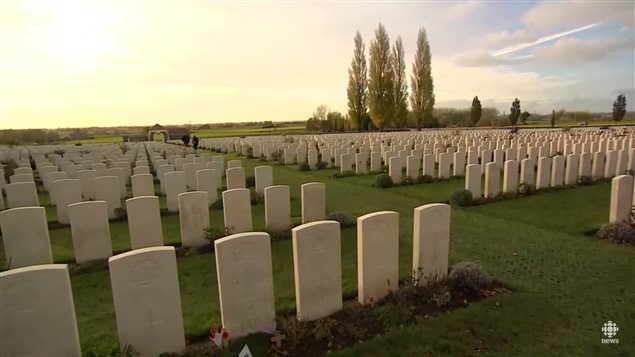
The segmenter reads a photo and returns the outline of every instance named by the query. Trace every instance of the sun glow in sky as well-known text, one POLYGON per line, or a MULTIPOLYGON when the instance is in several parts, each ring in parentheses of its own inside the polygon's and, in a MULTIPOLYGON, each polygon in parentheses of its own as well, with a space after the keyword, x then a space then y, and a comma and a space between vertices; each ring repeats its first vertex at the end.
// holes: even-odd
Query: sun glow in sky
POLYGON ((523 108, 533 112, 549 112, 553 109, 608 111, 618 92, 624 92, 631 103, 635 100, 635 43, 633 37, 634 2, 561 3, 515 2, 328 3, 249 2, 241 3, 201 1, 174 2, 141 0, 137 1, 32 1, 0 0, 0 128, 44 128, 228 122, 232 121, 305 120, 320 103, 345 113, 347 70, 352 56, 354 31, 361 31, 367 50, 378 22, 384 23, 393 42, 400 35, 405 45, 409 75, 418 28, 426 26, 432 51, 437 107, 467 107, 475 94, 487 105, 505 110, 517 95, 523 108))

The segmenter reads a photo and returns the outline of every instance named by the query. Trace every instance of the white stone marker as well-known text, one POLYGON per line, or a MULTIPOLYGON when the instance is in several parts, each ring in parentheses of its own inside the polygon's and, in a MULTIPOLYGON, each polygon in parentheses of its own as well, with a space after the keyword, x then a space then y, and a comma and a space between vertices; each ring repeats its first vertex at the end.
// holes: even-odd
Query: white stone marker
POLYGON ((355 154, 355 170, 356 174, 361 175, 368 173, 368 167, 369 153, 365 152, 360 152, 362 153, 355 154))
POLYGON ((551 187, 556 187, 564 185, 565 165, 565 161, 564 156, 558 155, 552 158, 551 179, 551 187))
POLYGON ((292 238, 294 265, 295 289, 297 317, 301 321, 310 321, 322 318, 339 311, 342 307, 341 249, 340 238, 340 224, 335 221, 318 221, 299 226, 292 229, 292 238))
POLYGON ((222 325, 227 331, 231 339, 241 337, 251 333, 261 332, 272 334, 275 330, 276 325, 275 318, 273 280, 270 239, 268 233, 250 232, 236 234, 216 240, 215 245, 216 266, 222 325))
POLYGON ((342 173, 350 171, 352 171, 353 158, 352 155, 348 154, 343 154, 341 155, 340 156, 340 172, 342 173))
POLYGON ((520 183, 524 183, 528 185, 535 186, 535 170, 534 172, 535 163, 533 159, 526 158, 521 160, 520 183))
POLYGON ((407 157, 406 164, 406 176, 411 179, 415 179, 418 177, 420 168, 420 161, 416 156, 412 155, 411 155, 407 157))
POLYGON ((133 175, 146 174, 150 174, 150 168, 147 166, 137 166, 133 168, 133 175))
POLYGON ((166 197, 167 207, 168 211, 173 212, 178 212, 179 207, 178 204, 178 195, 182 193, 186 192, 186 183, 185 176, 183 171, 166 172, 164 177, 166 192, 166 197))
POLYGON ((381 153, 377 152, 374 152, 370 154, 371 160, 371 169, 370 167, 371 172, 377 172, 381 171, 381 153))
POLYGON ((10 270, 0 273, 0 310, 2 314, 0 321, 0 356, 52 356, 81 357, 81 352, 74 305, 68 270, 66 264, 47 264, 10 270))
POLYGON ((413 270, 416 280, 420 286, 431 283, 444 278, 447 274, 448 266, 449 242, 450 232, 450 206, 446 204, 428 204, 414 208, 413 251, 413 270))
POLYGON ((580 155, 579 169, 578 174, 580 176, 591 177, 592 175, 592 154, 590 153, 584 153, 580 155))
POLYGON ((70 220, 68 212, 68 205, 80 202, 82 201, 80 180, 76 179, 64 179, 62 180, 57 180, 52 183, 52 189, 55 193, 56 197, 56 209, 58 222, 62 224, 69 224, 70 220))
POLYGON ((358 296, 358 303, 363 304, 368 303, 370 299, 377 301, 398 287, 399 243, 399 216, 397 212, 389 211, 383 211, 367 214, 357 218, 358 296))
POLYGON ((452 160, 452 158, 450 154, 446 153, 440 153, 439 156, 439 168, 438 177, 442 179, 445 179, 450 178, 450 167, 452 160))
POLYGON ((53 263, 50 241, 45 211, 44 207, 20 207, 0 212, 0 225, 3 239, 5 259, 8 263, 9 268, 15 268, 41 264, 49 264, 53 263))
POLYGON ((158 197, 154 196, 142 196, 126 200, 126 210, 128 221, 129 234, 131 242, 131 249, 137 249, 155 246, 163 246, 163 236, 158 197))
POLYGON ((282 231, 291 228, 292 223, 291 221, 290 198, 290 190, 289 186, 283 185, 278 185, 265 188, 264 192, 265 204, 265 221, 267 230, 278 231, 282 231))
POLYGON ((250 190, 243 188, 222 191, 223 207, 223 213, 225 228, 229 230, 232 234, 246 232, 253 230, 251 207, 251 203, 250 190))
POLYGON ((208 207, 208 197, 207 192, 201 191, 195 191, 179 194, 178 198, 181 239, 183 247, 194 247, 206 245, 210 243, 205 236, 205 231, 210 225, 210 219, 208 207))
POLYGON ((504 193, 516 193, 518 188, 518 162, 515 160, 507 160, 504 164, 503 192, 504 193))
POLYGON ((571 154, 566 157, 565 175, 565 179, 564 184, 567 185, 575 185, 577 182, 579 166, 579 159, 580 155, 575 154, 571 154))
POLYGON ((481 198, 481 166, 478 164, 470 164, 466 166, 465 189, 472 193, 473 198, 481 198))
POLYGON ((402 167, 401 158, 398 156, 394 156, 389 159, 389 174, 392 178, 393 184, 397 185, 401 183, 402 181, 402 167))
POLYGON ((203 169, 196 172, 197 182, 197 190, 201 191, 206 192, 207 195, 208 207, 218 200, 218 194, 217 190, 218 184, 217 182, 218 176, 215 169, 203 169))
POLYGON ((106 175, 110 176, 114 176, 118 177, 119 190, 120 194, 120 198, 122 198, 126 197, 127 193, 126 186, 127 179, 125 173, 125 169, 124 169, 120 167, 113 167, 115 168, 110 168, 106 170, 106 175))
POLYGON ((495 162, 490 162, 486 164, 485 173, 484 198, 491 198, 495 197, 499 194, 500 190, 500 170, 498 164, 495 162))
POLYGON ((605 153, 603 152, 595 152, 593 155, 593 159, 592 170, 591 175, 594 180, 596 180, 604 177, 605 167, 605 153))
POLYGON ((258 193, 263 194, 266 187, 273 186, 273 170, 271 166, 258 166, 254 168, 255 176, 255 191, 258 193))
POLYGON ((185 342, 176 259, 174 247, 151 247, 120 254, 109 259, 109 267, 118 334, 120 346, 131 345, 142 356, 157 356, 161 353, 182 353, 185 349, 185 342))
POLYGON ((116 209, 121 207, 119 180, 119 178, 115 176, 103 176, 97 177, 94 181, 95 183, 96 191, 95 195, 97 200, 106 202, 108 209, 108 215, 109 219, 117 218, 116 209))
POLYGON ((33 176, 33 171, 31 167, 19 167, 14 169, 14 173, 15 175, 22 174, 27 174, 33 176))
POLYGON ((314 182, 301 185, 302 216, 302 223, 307 223, 326 219, 326 201, 325 184, 320 182, 314 182))
POLYGON ((160 186, 161 194, 164 195, 166 194, 165 185, 165 174, 169 172, 174 172, 174 166, 170 164, 166 165, 160 165, 157 171, 157 177, 160 181, 160 186))
POLYGON ((10 181, 10 183, 25 183, 34 182, 34 179, 33 174, 15 174, 9 177, 10 181))
POLYGON ((83 200, 95 200, 96 194, 95 187, 95 183, 94 181, 97 176, 97 170, 80 170, 77 172, 77 176, 80 182, 81 195, 83 200))
POLYGON ((548 188, 550 184, 551 172, 551 168, 552 160, 547 157, 542 157, 538 159, 538 167, 536 183, 536 189, 541 189, 548 188))
POLYGON ((453 155, 453 175, 456 176, 464 176, 465 174, 465 160, 466 160, 464 152, 455 152, 453 155))
POLYGON ((241 160, 231 160, 227 162, 227 169, 234 168, 242 167, 242 163, 241 160))
POLYGON ((150 174, 137 174, 132 176, 131 177, 131 182, 133 197, 148 196, 155 196, 154 187, 153 176, 150 174))
POLYGON ((112 254, 112 247, 108 220, 107 203, 103 201, 90 201, 86 202, 75 203, 68 206, 75 260, 78 264, 89 261, 109 258, 112 254))
POLYGON ((423 156, 423 171, 422 173, 425 177, 426 175, 428 176, 435 177, 435 164, 434 155, 430 154, 426 154, 424 155, 423 156))
POLYGON ((615 176, 615 173, 617 169, 618 152, 613 150, 611 150, 607 152, 604 176, 605 178, 609 178, 615 176))
POLYGON ((632 206, 633 192, 633 176, 629 175, 619 175, 612 179, 611 189, 610 212, 609 223, 623 223, 630 224, 630 219, 632 206))
POLYGON ((31 207, 35 207, 39 206, 39 200, 35 183, 31 182, 21 182, 17 183, 13 183, 5 185, 3 189, 5 190, 7 197, 7 204, 8 208, 31 207))
POLYGON ((185 176, 186 186, 186 190, 196 190, 196 173, 197 165, 194 163, 185 163, 183 166, 183 171, 185 176))
POLYGON ((226 177, 227 189, 229 190, 233 189, 246 188, 245 175, 245 170, 241 167, 233 167, 235 168, 230 168, 226 170, 226 177))

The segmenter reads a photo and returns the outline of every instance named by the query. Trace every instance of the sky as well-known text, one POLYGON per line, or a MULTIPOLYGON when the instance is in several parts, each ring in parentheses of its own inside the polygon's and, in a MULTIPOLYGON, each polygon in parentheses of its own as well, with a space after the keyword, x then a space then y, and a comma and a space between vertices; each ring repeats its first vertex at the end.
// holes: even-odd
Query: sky
POLYGON ((430 42, 437 107, 467 108, 476 94, 484 105, 508 111, 512 100, 518 96, 522 109, 534 113, 549 113, 554 109, 610 112, 617 93, 625 93, 630 111, 635 100, 635 1, 535 2, 504 1, 475 2, 241 2, 134 0, 31 1, 1 0, 0 5, 0 128, 53 128, 103 126, 137 126, 258 121, 285 121, 306 120, 320 103, 343 113, 347 110, 346 88, 356 30, 362 34, 367 52, 379 22, 385 26, 393 43, 399 35, 404 42, 408 78, 414 57, 417 33, 424 26, 430 42))

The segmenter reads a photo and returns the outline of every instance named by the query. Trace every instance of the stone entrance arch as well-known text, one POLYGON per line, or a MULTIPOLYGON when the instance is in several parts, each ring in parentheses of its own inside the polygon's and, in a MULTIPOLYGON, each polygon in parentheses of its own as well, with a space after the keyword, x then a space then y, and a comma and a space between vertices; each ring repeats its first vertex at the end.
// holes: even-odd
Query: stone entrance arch
POLYGON ((163 142, 166 142, 170 140, 168 131, 164 129, 160 129, 156 130, 149 130, 148 133, 148 141, 154 141, 154 136, 159 133, 162 134, 163 138, 163 142))

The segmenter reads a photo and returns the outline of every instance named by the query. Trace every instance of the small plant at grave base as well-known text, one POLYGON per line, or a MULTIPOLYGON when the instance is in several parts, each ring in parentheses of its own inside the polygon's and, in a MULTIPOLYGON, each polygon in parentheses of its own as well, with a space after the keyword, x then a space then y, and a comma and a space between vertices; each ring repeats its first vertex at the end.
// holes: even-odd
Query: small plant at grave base
POLYGON ((587 186, 593 184, 593 178, 590 176, 579 176, 577 180, 577 184, 583 186, 587 186))
POLYGON ((251 205, 256 205, 264 203, 264 195, 261 193, 259 193, 254 190, 250 190, 250 195, 251 205))
POLYGON ((414 179, 410 177, 405 177, 400 184, 402 186, 414 185, 416 183, 414 179))
POLYGON ((321 170, 326 168, 327 167, 326 163, 322 161, 318 161, 316 164, 316 169, 321 170))
POLYGON ((222 210, 223 208, 223 201, 220 199, 216 201, 211 205, 211 209, 216 210, 222 210))
POLYGON ((115 208, 115 214, 118 218, 122 218, 127 216, 126 209, 125 207, 117 207, 119 208, 115 208))
POLYGON ((219 228, 213 227, 209 227, 205 229, 204 230, 205 234, 205 238, 210 241, 210 244, 214 245, 214 241, 225 236, 225 231, 223 230, 222 232, 219 228))
POLYGON ((429 175, 421 175, 416 178, 416 182, 419 184, 426 183, 431 183, 435 181, 433 177, 429 175))
POLYGON ((491 284, 493 280, 484 270, 479 264, 472 262, 460 262, 451 267, 447 280, 450 287, 454 290, 460 291, 467 296, 480 296, 483 288, 491 284))
POLYGON ((375 186, 381 188, 388 188, 393 186, 393 181, 390 175, 386 174, 380 174, 376 176, 375 181, 375 186))
POLYGON ((635 245, 635 229, 629 225, 624 223, 610 223, 604 225, 598 230, 597 235, 600 239, 605 239, 618 244, 626 243, 635 245))
POLYGON ((120 350, 119 348, 115 348, 108 354, 100 352, 91 351, 87 353, 87 357, 137 357, 141 355, 134 349, 132 345, 127 344, 120 350))
POLYGON ((466 189, 458 189, 453 191, 451 195, 450 200, 451 205, 455 206, 464 207, 468 207, 474 205, 474 201, 472 193, 466 189))
POLYGON ((336 221, 340 223, 341 228, 345 228, 350 227, 355 225, 354 221, 353 220, 349 214, 345 212, 332 212, 334 213, 330 213, 328 219, 336 221))
POLYGON ((519 195, 524 196, 528 196, 533 194, 534 192, 535 194, 535 187, 532 185, 525 183, 521 183, 520 185, 519 183, 518 189, 517 191, 519 195))
POLYGON ((234 233, 235 229, 233 226, 228 226, 230 227, 224 227, 224 235, 227 236, 232 235, 234 233))
POLYGON ((432 296, 431 299, 438 307, 443 307, 447 305, 451 300, 452 297, 450 291, 448 291, 445 287, 439 291, 435 291, 432 296))
POLYGON ((255 187, 255 176, 248 176, 245 178, 246 188, 255 187))
POLYGON ((63 156, 65 154, 65 150, 57 149, 59 150, 55 150, 54 153, 58 155, 63 156))
POLYGON ((336 172, 332 174, 332 178, 336 179, 339 178, 351 177, 356 175, 357 174, 353 171, 346 171, 342 172, 336 172))
POLYGON ((298 170, 301 171, 310 171, 310 167, 308 163, 301 163, 300 165, 299 163, 298 170))
POLYGON ((292 237, 292 232, 290 228, 289 229, 279 230, 268 230, 266 231, 270 236, 271 241, 273 241, 290 240, 292 237))

